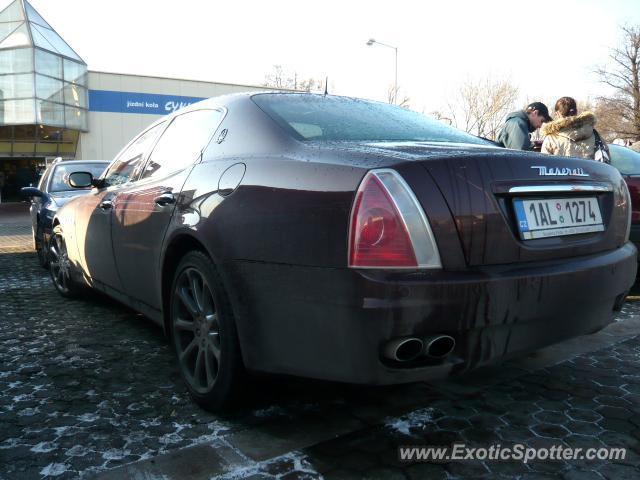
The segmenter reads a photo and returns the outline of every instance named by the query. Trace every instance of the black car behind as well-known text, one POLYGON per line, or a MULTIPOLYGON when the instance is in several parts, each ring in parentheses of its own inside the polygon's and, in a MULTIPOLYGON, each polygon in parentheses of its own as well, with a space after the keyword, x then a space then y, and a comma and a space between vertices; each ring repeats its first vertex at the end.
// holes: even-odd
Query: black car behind
POLYGON ((88 171, 98 177, 110 162, 95 160, 92 161, 57 161, 47 168, 40 179, 37 187, 25 187, 21 189, 23 195, 32 198, 30 210, 34 247, 37 251, 40 264, 45 268, 48 264, 45 246, 51 233, 52 225, 52 220, 57 210, 69 200, 87 192, 87 190, 71 188, 67 181, 70 174, 79 171, 88 171))

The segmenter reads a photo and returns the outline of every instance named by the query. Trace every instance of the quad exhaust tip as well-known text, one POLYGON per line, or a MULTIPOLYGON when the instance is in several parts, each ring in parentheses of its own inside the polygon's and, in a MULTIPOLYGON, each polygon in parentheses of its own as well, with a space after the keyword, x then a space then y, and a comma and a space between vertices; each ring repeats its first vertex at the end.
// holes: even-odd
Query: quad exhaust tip
POLYGON ((448 335, 433 335, 435 336, 426 337, 423 342, 424 346, 424 355, 431 358, 438 359, 442 359, 448 356, 455 349, 455 342, 454 338, 448 335))
POLYGON ((385 357, 389 359, 401 362, 405 362, 413 360, 422 354, 424 347, 423 341, 421 339, 414 337, 405 337, 394 339, 388 342, 385 347, 384 352, 385 357))
POLYGON ((417 337, 402 337, 391 340, 385 345, 383 353, 386 358, 392 360, 399 362, 409 362, 421 356, 436 359, 442 359, 448 356, 455 348, 455 340, 450 335, 434 335, 422 339, 417 337))

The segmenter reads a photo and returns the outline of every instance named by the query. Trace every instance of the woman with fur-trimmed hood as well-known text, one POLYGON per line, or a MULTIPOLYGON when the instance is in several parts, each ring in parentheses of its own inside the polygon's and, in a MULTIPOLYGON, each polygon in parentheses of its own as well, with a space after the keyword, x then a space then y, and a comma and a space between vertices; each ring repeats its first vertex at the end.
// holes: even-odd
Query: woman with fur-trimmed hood
POLYGON ((593 112, 584 112, 578 116, 576 102, 572 97, 562 97, 555 103, 555 114, 556 120, 544 124, 541 129, 541 133, 544 137, 541 152, 554 155, 580 157, 588 159, 594 159, 596 147, 596 140, 594 132, 594 127, 596 120, 593 112))

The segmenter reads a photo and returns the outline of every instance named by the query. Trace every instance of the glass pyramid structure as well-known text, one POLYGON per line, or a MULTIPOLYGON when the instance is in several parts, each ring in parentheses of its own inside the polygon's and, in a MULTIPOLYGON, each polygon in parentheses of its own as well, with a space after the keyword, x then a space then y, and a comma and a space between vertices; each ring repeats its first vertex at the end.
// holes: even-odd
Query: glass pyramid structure
POLYGON ((87 65, 74 50, 26 0, 0 0, 0 127, 8 125, 36 125, 67 128, 82 131, 87 131, 88 98, 87 93, 87 65))

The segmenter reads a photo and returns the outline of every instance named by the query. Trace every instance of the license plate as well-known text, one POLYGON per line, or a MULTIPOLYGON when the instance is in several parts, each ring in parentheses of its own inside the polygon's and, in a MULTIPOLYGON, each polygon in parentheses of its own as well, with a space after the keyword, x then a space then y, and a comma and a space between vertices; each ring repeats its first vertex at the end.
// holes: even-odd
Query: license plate
POLYGON ((538 199, 527 200, 515 198, 514 205, 520 234, 522 239, 532 239, 579 234, 593 232, 604 231, 604 227, 597 197, 575 197, 573 198, 538 199))

